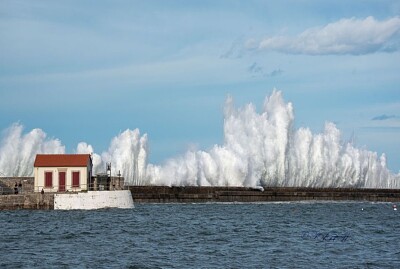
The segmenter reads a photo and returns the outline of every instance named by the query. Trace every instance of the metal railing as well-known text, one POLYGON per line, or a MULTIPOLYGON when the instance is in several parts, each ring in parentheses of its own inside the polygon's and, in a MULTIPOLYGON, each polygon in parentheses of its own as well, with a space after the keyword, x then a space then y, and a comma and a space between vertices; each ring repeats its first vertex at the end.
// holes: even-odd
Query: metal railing
POLYGON ((60 186, 58 180, 53 180, 52 186, 39 185, 35 185, 33 177, 28 181, 21 178, 6 178, 6 180, 0 181, 0 195, 17 194, 22 194, 37 193, 42 191, 47 193, 70 192, 100 191, 117 190, 123 190, 127 188, 123 180, 112 177, 111 180, 99 180, 93 177, 89 183, 80 183, 79 185, 67 184, 60 186))
POLYGON ((0 195, 5 195, 16 194, 20 194, 29 193, 31 192, 26 192, 23 187, 6 187, 0 186, 0 195))
POLYGON ((66 184, 61 186, 57 185, 49 186, 44 186, 40 185, 38 186, 34 186, 34 192, 42 192, 42 190, 46 193, 50 192, 53 193, 76 192, 97 191, 110 191, 123 190, 127 187, 123 184, 109 184, 111 185, 104 184, 90 183, 88 184, 80 184, 79 186, 71 184, 66 184))

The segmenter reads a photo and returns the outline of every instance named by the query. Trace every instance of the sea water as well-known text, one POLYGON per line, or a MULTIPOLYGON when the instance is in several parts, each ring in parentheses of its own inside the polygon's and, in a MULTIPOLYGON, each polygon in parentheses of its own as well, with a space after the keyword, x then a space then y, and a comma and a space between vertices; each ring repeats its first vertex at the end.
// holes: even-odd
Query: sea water
POLYGON ((304 202, 232 204, 137 204, 134 209, 113 209, 89 211, 0 211, 0 268, 400 268, 400 211, 394 211, 392 203, 304 202))

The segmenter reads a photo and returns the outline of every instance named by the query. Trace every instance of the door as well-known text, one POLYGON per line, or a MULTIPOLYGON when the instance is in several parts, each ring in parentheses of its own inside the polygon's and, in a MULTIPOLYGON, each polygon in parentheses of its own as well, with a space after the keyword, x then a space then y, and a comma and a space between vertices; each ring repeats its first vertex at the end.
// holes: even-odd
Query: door
POLYGON ((65 185, 66 179, 65 181, 66 176, 66 172, 59 172, 59 190, 57 191, 61 192, 65 192, 65 185))

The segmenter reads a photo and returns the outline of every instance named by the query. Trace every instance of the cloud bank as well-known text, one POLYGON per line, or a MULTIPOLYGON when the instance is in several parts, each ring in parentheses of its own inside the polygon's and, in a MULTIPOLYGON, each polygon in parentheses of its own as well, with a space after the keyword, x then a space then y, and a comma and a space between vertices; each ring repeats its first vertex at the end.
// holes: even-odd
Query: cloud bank
POLYGON ((257 43, 251 42, 253 45, 249 47, 253 49, 276 51, 289 54, 324 55, 343 55, 345 54, 358 55, 368 54, 378 52, 391 52, 399 50, 400 40, 400 17, 394 17, 380 22, 371 16, 364 19, 359 19, 353 18, 340 20, 322 27, 311 28, 306 30, 295 37, 283 36, 276 36, 268 37, 257 43))

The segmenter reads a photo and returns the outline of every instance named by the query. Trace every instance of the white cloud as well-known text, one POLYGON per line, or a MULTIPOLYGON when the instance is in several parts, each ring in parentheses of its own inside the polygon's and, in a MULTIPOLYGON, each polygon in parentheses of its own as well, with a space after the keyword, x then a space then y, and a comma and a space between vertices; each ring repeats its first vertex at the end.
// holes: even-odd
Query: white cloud
POLYGON ((367 54, 382 51, 389 52, 398 50, 400 47, 400 17, 394 17, 380 22, 371 16, 364 19, 357 19, 353 18, 340 20, 322 27, 312 28, 306 30, 295 37, 281 36, 274 36, 263 39, 258 45, 258 50, 271 50, 291 54, 323 55, 342 54, 351 54, 356 55, 367 54))

